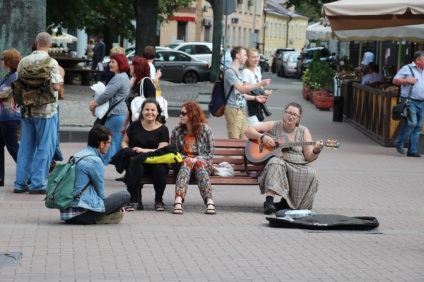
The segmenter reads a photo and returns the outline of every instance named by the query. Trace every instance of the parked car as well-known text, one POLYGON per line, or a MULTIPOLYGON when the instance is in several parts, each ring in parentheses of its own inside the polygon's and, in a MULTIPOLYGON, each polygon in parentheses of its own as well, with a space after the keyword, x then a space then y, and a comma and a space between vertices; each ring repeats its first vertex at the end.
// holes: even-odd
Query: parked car
POLYGON ((276 72, 279 77, 283 76, 283 64, 287 62, 288 56, 293 53, 295 53, 295 51, 285 51, 281 53, 280 53, 277 58, 276 65, 276 72))
POLYGON ((204 42, 176 42, 178 43, 174 43, 166 45, 165 47, 176 50, 184 52, 199 60, 203 60, 205 61, 210 65, 211 65, 212 57, 212 43, 204 42))
POLYGON ((323 47, 313 47, 315 48, 310 48, 303 50, 298 58, 297 65, 297 74, 299 78, 302 76, 304 71, 308 68, 310 63, 314 57, 317 52, 320 52, 320 60, 328 62, 333 68, 336 68, 336 61, 332 56, 330 52, 327 48, 323 47))
POLYGON ((281 48, 277 49, 274 55, 272 60, 271 69, 272 73, 276 73, 277 68, 276 67, 277 59, 279 54, 284 52, 287 51, 295 51, 295 49, 293 48, 281 48))
POLYGON ((261 69, 261 72, 269 72, 270 67, 268 61, 263 54, 259 54, 259 65, 261 69))
POLYGON ((186 53, 180 51, 172 50, 157 50, 157 54, 154 61, 154 65, 157 70, 161 69, 162 75, 161 80, 182 83, 180 82, 189 83, 196 83, 199 81, 208 81, 210 78, 210 68, 209 64, 205 61, 198 60, 192 56, 186 53))
POLYGON ((283 70, 281 70, 281 75, 282 77, 295 76, 297 75, 297 58, 299 57, 300 53, 290 53, 288 56, 287 60, 284 62, 282 66, 283 70))
MULTIPOLYGON (((134 47, 130 47, 125 50, 126 56, 130 64, 131 64, 132 59, 135 55, 135 49, 134 47)), ((109 56, 105 56, 103 62, 104 67, 106 67, 109 63, 110 62, 110 58, 109 56)), ((157 52, 159 50, 169 50, 169 48, 157 46, 156 48, 157 52)))

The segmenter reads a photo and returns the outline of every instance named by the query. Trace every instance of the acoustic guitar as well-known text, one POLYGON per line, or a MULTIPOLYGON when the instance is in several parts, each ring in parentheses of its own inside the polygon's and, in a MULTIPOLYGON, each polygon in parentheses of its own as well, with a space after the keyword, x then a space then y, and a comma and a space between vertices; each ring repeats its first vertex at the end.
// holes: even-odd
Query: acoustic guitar
MULTIPOLYGON (((267 146, 266 144, 260 144, 259 140, 248 140, 245 147, 245 155, 248 160, 253 163, 260 163, 265 161, 274 156, 278 157, 283 158, 283 149, 289 150, 291 147, 309 145, 315 145, 316 141, 310 142, 289 142, 288 136, 284 134, 274 137, 273 135, 266 133, 262 133, 265 135, 270 137, 274 139, 275 143, 274 147, 267 146)), ((323 143, 325 147, 334 148, 338 148, 341 146, 337 140, 328 140, 323 143)))

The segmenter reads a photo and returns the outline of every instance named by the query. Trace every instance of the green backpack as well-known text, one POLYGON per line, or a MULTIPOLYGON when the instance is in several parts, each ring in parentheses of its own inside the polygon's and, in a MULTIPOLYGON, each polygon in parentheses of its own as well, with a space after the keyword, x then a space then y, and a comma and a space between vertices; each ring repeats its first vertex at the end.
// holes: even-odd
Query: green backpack
POLYGON ((77 163, 83 159, 89 156, 94 156, 92 155, 87 155, 82 157, 77 161, 75 161, 74 156, 70 157, 68 163, 58 164, 50 174, 48 178, 48 182, 46 190, 45 206, 50 209, 65 209, 71 207, 73 200, 78 197, 83 193, 90 183, 90 182, 79 192, 74 196, 73 196, 75 177, 75 171, 77 163))
POLYGON ((18 74, 18 79, 12 83, 13 94, 15 103, 21 106, 40 106, 56 102, 55 92, 52 87, 51 70, 50 63, 52 59, 50 57, 46 57, 40 64, 31 64, 23 67, 18 74))

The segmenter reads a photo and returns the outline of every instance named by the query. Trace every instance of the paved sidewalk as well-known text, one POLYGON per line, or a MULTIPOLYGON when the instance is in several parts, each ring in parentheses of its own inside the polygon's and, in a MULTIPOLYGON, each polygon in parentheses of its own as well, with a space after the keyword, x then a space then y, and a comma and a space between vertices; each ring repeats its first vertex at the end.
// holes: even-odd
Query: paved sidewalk
MULTIPOLYGON (((281 116, 280 99, 285 104, 291 101, 300 102, 304 107, 303 124, 310 128, 315 139, 338 139, 342 147, 337 150, 325 150, 314 164, 318 172, 320 184, 314 207, 315 212, 326 214, 341 214, 349 216, 376 216, 381 226, 372 232, 348 231, 315 232, 293 229, 270 228, 262 211, 264 198, 257 187, 221 186, 214 187, 214 198, 217 205, 217 215, 204 215, 205 209, 196 186, 190 186, 182 215, 171 215, 174 193, 173 185, 167 185, 164 200, 168 211, 158 212, 153 211, 154 193, 152 186, 148 185, 143 190, 143 200, 146 210, 127 213, 120 225, 71 226, 59 222, 59 211, 45 209, 42 195, 12 194, 15 175, 15 164, 6 152, 6 185, 0 189, 0 252, 22 252, 23 256, 18 266, 0 267, 0 281, 424 281, 424 196, 423 181, 424 159, 409 158, 398 155, 393 148, 384 148, 345 123, 332 123, 332 112, 319 111, 310 103, 303 100, 299 83, 287 81, 287 86, 275 90, 270 102, 274 120, 281 116)), ((87 127, 94 121, 85 116, 88 103, 77 98, 71 105, 61 103, 61 124, 68 125, 66 115, 71 114, 87 127)), ((106 169, 107 195, 125 188, 121 183, 113 180, 120 175, 109 165, 106 169)), ((216 138, 224 138, 226 134, 224 119, 211 117, 209 121, 216 138)), ((81 141, 60 144, 66 158, 84 147, 81 141)), ((178 123, 178 118, 170 118, 167 125, 171 129, 178 123)), ((69 90, 66 98, 72 99, 69 90)))

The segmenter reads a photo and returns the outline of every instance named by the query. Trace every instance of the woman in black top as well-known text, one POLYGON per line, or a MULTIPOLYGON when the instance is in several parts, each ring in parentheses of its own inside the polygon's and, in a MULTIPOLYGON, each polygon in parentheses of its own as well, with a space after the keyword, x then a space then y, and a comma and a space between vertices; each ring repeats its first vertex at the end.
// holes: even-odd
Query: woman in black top
POLYGON ((127 115, 121 131, 123 135, 125 134, 128 124, 136 119, 132 118, 133 114, 131 110, 131 104, 132 100, 136 97, 141 96, 141 91, 146 99, 156 97, 156 89, 150 77, 150 67, 148 61, 144 58, 143 58, 137 56, 132 59, 132 63, 130 66, 130 73, 131 77, 130 86, 131 90, 126 101, 128 109, 127 115), (143 85, 140 84, 143 82, 143 85))
MULTIPOLYGON (((151 98, 144 101, 142 105, 142 109, 140 113, 139 119, 131 123, 128 128, 121 144, 122 149, 130 147, 132 151, 136 153, 146 153, 151 152, 169 145, 169 131, 167 127, 159 122, 161 115, 161 110, 158 102, 154 99, 151 98)), ((152 164, 140 163, 136 173, 139 178, 143 177, 143 175, 148 175, 153 178, 153 184, 155 192, 155 211, 164 211, 165 209, 162 198, 166 185, 166 176, 168 173, 168 164, 152 164)), ((137 199, 137 195, 138 183, 130 183, 132 179, 136 178, 127 169, 126 178, 127 188, 131 195, 131 199, 130 202, 135 202, 137 199)), ((138 209, 143 209, 141 203, 141 199, 139 199, 139 204, 138 209)), ((133 207, 128 207, 133 211, 133 207)))

